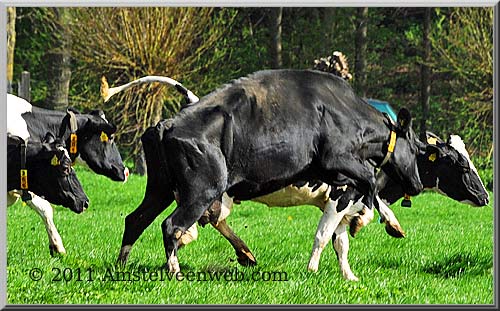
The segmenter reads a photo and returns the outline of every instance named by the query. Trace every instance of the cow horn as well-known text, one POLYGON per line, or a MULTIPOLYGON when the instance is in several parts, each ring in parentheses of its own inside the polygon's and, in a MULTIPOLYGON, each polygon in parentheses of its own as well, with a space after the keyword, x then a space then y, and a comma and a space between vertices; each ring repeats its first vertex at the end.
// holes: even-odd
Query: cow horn
POLYGON ((127 89, 133 86, 140 84, 156 82, 167 84, 174 86, 178 92, 182 93, 187 98, 190 103, 193 103, 199 101, 199 98, 193 93, 177 81, 168 77, 160 76, 146 76, 135 80, 126 84, 116 87, 110 88, 104 75, 101 80, 101 95, 106 103, 114 94, 115 94, 127 89))

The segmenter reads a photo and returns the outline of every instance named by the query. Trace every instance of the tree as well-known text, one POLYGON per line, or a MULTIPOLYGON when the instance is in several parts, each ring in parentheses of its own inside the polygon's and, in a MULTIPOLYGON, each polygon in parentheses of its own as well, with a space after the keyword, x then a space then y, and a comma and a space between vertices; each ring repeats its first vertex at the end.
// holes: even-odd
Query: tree
POLYGON ((272 39, 271 47, 272 63, 272 68, 279 68, 283 66, 282 57, 282 19, 283 7, 277 8, 271 8, 270 21, 271 26, 270 31, 272 39))
POLYGON ((493 8, 462 7, 447 10, 436 8, 436 17, 435 27, 431 30, 430 37, 433 48, 435 59, 434 71, 443 77, 439 93, 443 93, 443 90, 448 89, 446 93, 442 94, 439 122, 442 131, 450 131, 450 129, 458 129, 465 141, 472 156, 479 156, 485 159, 485 165, 492 165, 493 139, 493 8))
POLYGON ((426 134, 427 128, 426 124, 429 114, 429 107, 430 85, 431 87, 430 78, 431 77, 430 70, 430 59, 431 47, 430 42, 429 35, 431 24, 431 7, 425 8, 423 26, 423 36, 422 41, 423 47, 423 51, 421 67, 421 82, 420 99, 422 114, 420 129, 420 138, 422 141, 426 141, 426 134))
POLYGON ((362 7, 357 9, 356 20, 357 23, 355 41, 355 71, 354 75, 355 79, 355 88, 358 95, 362 97, 366 97, 366 78, 367 80, 366 67, 367 39, 368 7, 362 7))
MULTIPOLYGON (((72 99, 82 101, 80 105, 95 108, 95 102, 103 102, 99 97, 99 89, 100 75, 105 75, 111 86, 124 84, 145 75, 164 75, 180 81, 190 89, 189 79, 203 79, 202 71, 206 70, 224 54, 213 48, 231 28, 235 14, 234 10, 186 7, 182 8, 164 7, 142 8, 82 8, 72 9, 71 13, 75 24, 70 28, 73 37, 78 39, 78 44, 73 44, 73 57, 79 64, 78 70, 74 71, 76 87, 81 95, 72 99)), ((116 138, 128 154, 140 159, 140 137, 146 128, 157 123, 161 119, 178 111, 182 98, 173 88, 155 83, 135 87, 114 97, 105 108, 107 117, 119 127, 116 138)))
POLYGON ((16 7, 8 7, 7 10, 8 19, 7 32, 7 84, 8 82, 7 88, 7 92, 12 92, 12 88, 14 67, 14 56, 16 37, 15 25, 16 25, 16 7))
POLYGON ((49 12, 46 16, 53 24, 53 41, 52 48, 47 50, 43 58, 47 65, 47 96, 45 102, 45 108, 52 109, 62 110, 68 107, 68 99, 71 75, 71 37, 68 29, 68 25, 70 21, 69 8, 48 8, 49 12))

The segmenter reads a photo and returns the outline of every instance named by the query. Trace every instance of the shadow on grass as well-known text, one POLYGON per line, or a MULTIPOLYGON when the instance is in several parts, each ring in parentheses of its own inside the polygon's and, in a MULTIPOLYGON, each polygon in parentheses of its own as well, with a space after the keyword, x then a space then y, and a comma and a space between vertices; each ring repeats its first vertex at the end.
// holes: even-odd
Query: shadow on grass
POLYGON ((482 275, 491 273, 493 265, 492 260, 494 258, 480 257, 470 254, 461 254, 460 253, 444 258, 441 260, 428 263, 422 268, 423 272, 436 275, 445 278, 457 278, 466 275, 482 275))

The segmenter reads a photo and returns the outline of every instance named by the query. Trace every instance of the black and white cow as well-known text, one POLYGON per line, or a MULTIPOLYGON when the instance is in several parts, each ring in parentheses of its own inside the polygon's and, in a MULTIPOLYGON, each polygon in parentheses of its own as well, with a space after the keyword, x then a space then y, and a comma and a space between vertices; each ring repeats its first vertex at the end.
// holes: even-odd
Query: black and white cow
MULTIPOLYGON (((70 110, 66 112, 45 109, 33 106, 25 100, 12 94, 7 94, 7 134, 17 136, 29 142, 42 141, 47 132, 62 139, 68 147, 69 155, 72 161, 80 160, 90 167, 94 172, 106 176, 115 181, 126 181, 128 174, 128 170, 124 165, 117 147, 113 140, 113 134, 116 130, 115 126, 107 121, 102 111, 95 110, 88 114, 81 114, 74 110, 70 110)), ((35 208, 39 215, 52 215, 52 211, 49 203, 45 201, 35 208)), ((55 252, 66 253, 60 237, 55 252)), ((9 193, 9 200, 15 200, 16 196, 14 193, 9 193)), ((43 198, 38 198, 35 202, 42 202, 43 198)), ((59 236, 54 225, 52 229, 59 236)))
POLYGON ((71 165, 72 161, 62 141, 54 138, 52 134, 48 133, 42 142, 32 141, 27 142, 20 137, 8 135, 7 146, 7 176, 8 206, 13 204, 24 194, 23 199, 27 205, 39 213, 44 222, 49 238, 49 247, 51 254, 65 252, 61 238, 53 222, 52 207, 46 200, 52 203, 64 206, 77 213, 83 212, 88 206, 89 201, 71 165))
POLYGON ((64 138, 70 152, 70 156, 74 162, 77 158, 89 166, 96 173, 106 176, 115 181, 125 181, 128 176, 128 170, 124 165, 117 147, 113 140, 113 135, 116 131, 116 127, 107 121, 103 112, 99 110, 92 111, 88 114, 81 114, 74 109, 67 112, 45 109, 33 106, 25 100, 12 94, 7 94, 7 110, 8 116, 7 133, 27 139, 42 140, 45 133, 49 132, 64 138), (61 122, 66 117, 70 123, 69 127, 65 126, 61 128, 61 122))
MULTIPOLYGON (((140 206, 126 218, 119 261, 125 263, 132 246, 143 231, 174 199, 174 191, 178 192, 179 202, 177 208, 162 224, 163 239, 169 271, 178 271, 177 250, 179 239, 186 230, 193 225, 214 202, 220 202, 224 192, 238 200, 246 200, 270 193, 300 180, 320 180, 332 185, 350 184, 363 193, 365 205, 371 207, 377 191, 375 167, 379 167, 392 178, 400 182, 409 195, 422 191, 416 163, 420 145, 411 128, 410 112, 403 108, 398 115, 398 125, 393 125, 389 119, 357 96, 346 82, 334 75, 308 70, 274 70, 258 72, 232 82, 202 98, 199 103, 185 108, 166 126, 162 123, 146 132, 142 138, 148 169, 148 179, 145 196, 140 206)), ((342 211, 332 208, 337 215, 342 211)))
MULTIPOLYGON (((428 132, 428 143, 437 146, 424 153, 419 154, 417 159, 420 175, 425 188, 433 190, 461 202, 474 206, 483 206, 489 203, 488 194, 472 162, 461 138, 457 135, 451 135, 447 143, 432 133, 428 132)), ((286 187, 272 193, 252 199, 271 207, 283 207, 309 205, 317 206, 323 212, 327 202, 331 201, 330 196, 332 187, 327 184, 319 182, 300 182, 286 187)), ((333 235, 333 243, 344 279, 357 280, 351 270, 347 260, 349 242, 346 229, 348 225, 353 238, 359 230, 373 219, 373 210, 362 207, 362 203, 358 202, 352 206, 353 212, 346 213, 333 235)), ((214 204, 205 213, 198 222, 203 226, 209 223, 221 233, 231 244, 235 249, 240 265, 252 265, 256 264, 255 258, 247 246, 233 231, 227 224, 226 219, 230 214, 234 201, 225 192, 219 205, 214 204)), ((394 237, 403 238, 405 234, 393 212, 386 204, 391 204, 403 197, 404 193, 400 185, 389 178, 379 194, 383 200, 379 202, 378 210, 385 225, 387 233, 394 237)), ((183 86, 179 82, 167 77, 148 76, 118 87, 109 89, 106 81, 102 88, 106 101, 116 93, 141 83, 159 82, 172 85, 183 95, 188 104, 195 104, 199 100, 197 96, 183 86)), ((179 246, 185 245, 196 239, 198 235, 196 223, 181 236, 179 246)), ((312 261, 309 267, 313 271, 317 269, 315 261, 319 263, 318 242, 313 250, 312 261)), ((321 233, 333 230, 327 228, 326 217, 318 226, 318 236, 330 237, 321 233)), ((347 189, 340 186, 337 190, 337 196, 347 189)))
MULTIPOLYGON (((364 207, 360 199, 361 194, 354 189, 343 187, 333 188, 325 183, 306 183, 302 182, 291 185, 270 194, 251 199, 271 207, 283 207, 309 205, 317 206, 321 211, 325 212, 319 223, 308 269, 312 271, 317 271, 322 250, 331 238, 335 249, 343 277, 349 280, 358 280, 352 272, 347 259, 349 247, 349 240, 347 234, 347 226, 352 236, 373 219, 373 210, 364 207), (327 203, 337 206, 348 198, 354 202, 350 208, 345 210, 342 220, 337 224, 330 216, 331 212, 325 210, 327 203)), ((482 182, 461 138, 457 135, 451 135, 447 143, 435 136, 429 136, 429 142, 432 146, 425 152, 418 155, 417 162, 420 177, 425 189, 434 190, 457 201, 474 206, 483 206, 489 203, 489 195, 482 182)), ((199 222, 203 225, 209 223, 221 233, 231 244, 235 249, 240 265, 252 265, 256 263, 255 258, 247 246, 233 231, 228 225, 226 220, 233 206, 233 199, 225 194, 219 206, 209 208, 199 222)), ((395 237, 404 237, 404 232, 392 210, 385 204, 392 204, 404 196, 404 192, 399 184, 390 179, 385 179, 385 186, 379 191, 378 210, 389 234, 395 237)), ((198 234, 195 224, 180 238, 181 246, 186 244, 197 238, 198 234)))

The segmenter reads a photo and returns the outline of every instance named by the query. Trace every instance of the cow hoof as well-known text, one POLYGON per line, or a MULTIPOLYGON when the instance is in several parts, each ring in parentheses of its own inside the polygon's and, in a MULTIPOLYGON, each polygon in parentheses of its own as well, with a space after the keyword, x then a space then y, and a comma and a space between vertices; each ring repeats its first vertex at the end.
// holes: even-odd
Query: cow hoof
POLYGON ((244 256, 242 257, 238 257, 238 259, 237 260, 240 265, 247 267, 256 266, 257 264, 255 258, 251 258, 244 256))
POLYGON ((243 249, 241 249, 241 251, 236 255, 238 256, 237 260, 239 264, 246 267, 255 266, 257 265, 257 262, 254 256, 249 250, 247 251, 243 249))
POLYGON ((386 223, 385 229, 387 233, 391 236, 395 238, 403 238, 405 237, 405 233, 401 227, 399 226, 390 225, 389 223, 386 223))
POLYGON ((344 280, 345 278, 346 280, 356 282, 360 280, 353 274, 350 275, 344 276, 344 280))
POLYGON ((116 262, 118 265, 125 266, 128 260, 129 255, 132 248, 132 246, 130 245, 125 245, 121 247, 119 256, 118 257, 117 262, 116 262))
POLYGON ((308 268, 307 268, 309 272, 314 272, 314 273, 318 271, 318 265, 313 263, 309 263, 308 268))
POLYGON ((66 251, 64 247, 62 246, 58 247, 54 245, 49 245, 49 249, 51 257, 59 257, 64 256, 66 255, 66 251))
POLYGON ((176 273, 180 272, 180 268, 179 263, 177 257, 173 256, 171 256, 168 261, 167 264, 168 271, 171 273, 176 273))

